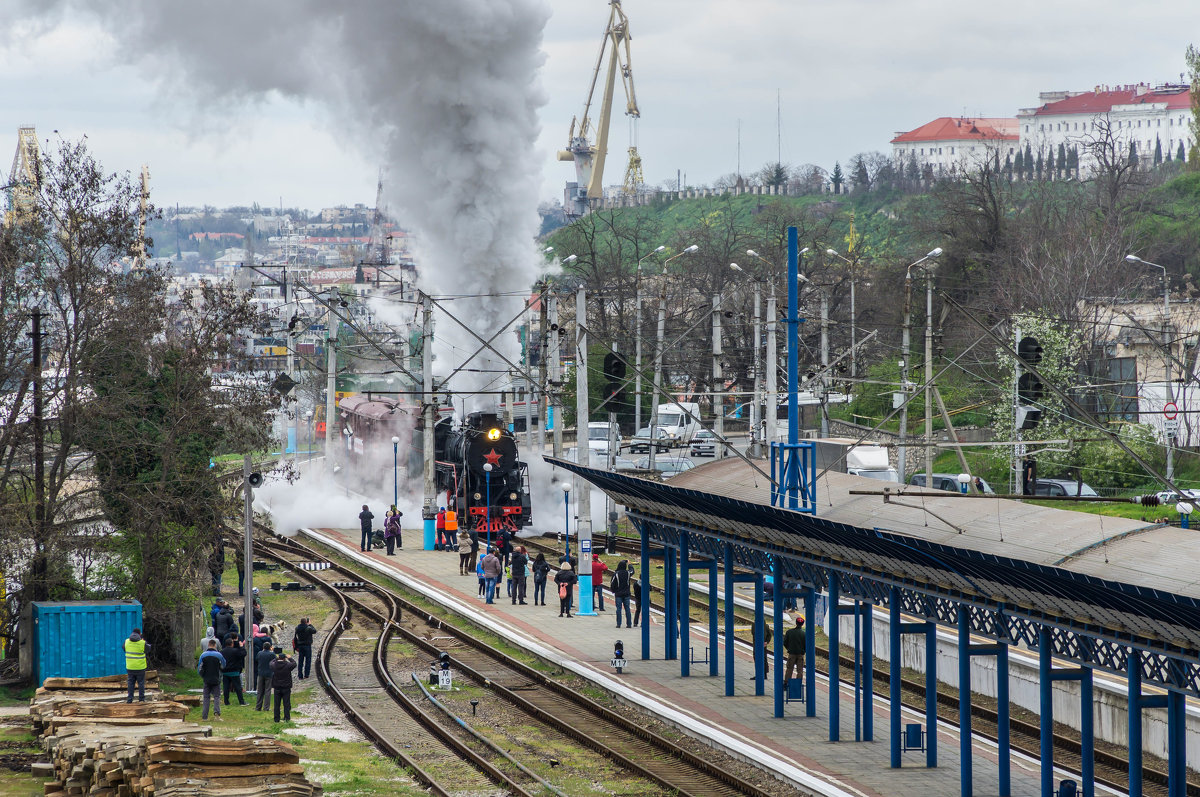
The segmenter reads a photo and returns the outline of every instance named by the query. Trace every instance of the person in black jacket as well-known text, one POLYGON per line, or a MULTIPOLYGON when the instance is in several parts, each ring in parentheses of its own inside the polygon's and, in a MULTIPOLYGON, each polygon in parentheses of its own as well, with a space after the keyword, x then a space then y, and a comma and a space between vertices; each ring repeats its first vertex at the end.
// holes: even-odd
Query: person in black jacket
POLYGON ((244 698, 241 680, 246 658, 246 651, 239 640, 235 634, 220 652, 225 661, 223 672, 223 696, 225 705, 230 705, 230 694, 231 690, 235 693, 240 705, 246 705, 244 698))
POLYGON ((361 535, 360 549, 365 552, 370 550, 372 542, 372 522, 374 515, 370 511, 367 505, 363 505, 362 510, 359 515, 361 535))
POLYGON ((534 605, 538 605, 539 601, 539 594, 541 605, 545 605, 545 594, 548 574, 551 568, 543 553, 539 552, 531 567, 534 583, 534 605))
POLYGON ((622 560, 618 564, 610 583, 610 588, 614 594, 616 615, 616 628, 622 628, 622 609, 624 610, 625 624, 632 627, 630 616, 631 579, 627 560, 622 560))
POLYGON ((528 559, 526 548, 522 546, 512 553, 510 568, 512 583, 511 599, 513 604, 526 605, 526 570, 528 559))
POLYGON ((197 670, 203 681, 202 719, 207 721, 209 710, 210 698, 212 702, 215 718, 221 719, 221 707, 220 692, 222 677, 222 673, 225 664, 224 659, 216 647, 217 643, 215 639, 209 641, 208 649, 199 657, 197 670))
POLYGON ((271 664, 277 657, 276 651, 282 649, 266 646, 261 649, 254 659, 256 680, 256 711, 271 709, 271 700, 272 678, 271 664))
POLYGON ((270 665, 272 686, 274 693, 274 719, 276 723, 280 722, 280 708, 283 707, 284 721, 290 721, 290 712, 291 704, 290 697, 293 685, 292 672, 297 666, 295 660, 285 655, 280 647, 276 647, 275 651, 277 655, 270 665))
POLYGON ((318 629, 311 624, 308 617, 304 617, 294 630, 293 646, 297 653, 298 661, 297 678, 304 679, 310 677, 313 639, 318 629))
POLYGON ((564 561, 554 579, 555 583, 559 586, 560 608, 560 616, 572 617, 571 610, 572 604, 573 588, 577 578, 569 561, 564 561))
POLYGON ((218 611, 213 623, 214 633, 215 638, 222 641, 232 632, 235 621, 233 610, 227 603, 222 602, 219 607, 218 611))

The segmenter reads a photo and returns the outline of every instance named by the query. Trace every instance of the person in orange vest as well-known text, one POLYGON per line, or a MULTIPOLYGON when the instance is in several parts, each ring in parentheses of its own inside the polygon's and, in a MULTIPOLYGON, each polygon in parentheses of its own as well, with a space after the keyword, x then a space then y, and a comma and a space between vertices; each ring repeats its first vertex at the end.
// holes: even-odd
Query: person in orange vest
POLYGON ((447 508, 443 508, 444 516, 444 527, 447 540, 446 550, 455 551, 457 547, 457 536, 458 528, 457 513, 453 505, 447 508))
POLYGON ((441 507, 435 517, 435 550, 444 550, 446 534, 445 529, 445 507, 441 507))

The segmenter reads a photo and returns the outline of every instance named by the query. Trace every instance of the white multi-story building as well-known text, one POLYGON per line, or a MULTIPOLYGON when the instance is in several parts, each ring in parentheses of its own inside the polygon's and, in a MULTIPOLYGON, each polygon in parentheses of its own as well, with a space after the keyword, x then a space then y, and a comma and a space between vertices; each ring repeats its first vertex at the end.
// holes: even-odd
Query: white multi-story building
POLYGON ((941 117, 908 132, 900 132, 892 140, 893 158, 900 169, 915 161, 923 176, 929 175, 941 177, 975 169, 986 160, 998 157, 1002 165, 1009 156, 1015 156, 1018 143, 1017 122, 1016 118, 991 118, 941 117))
POLYGON ((1020 147, 1034 155, 1058 155, 1060 146, 1078 151, 1080 176, 1085 176, 1094 171, 1097 161, 1093 148, 1099 142, 1110 139, 1112 152, 1127 156, 1131 141, 1135 144, 1140 164, 1153 165, 1156 148, 1161 149, 1163 160, 1178 157, 1181 143, 1185 154, 1193 144, 1189 123, 1191 114, 1189 89, 1187 85, 1169 84, 1154 87, 1142 83, 1117 87, 1100 87, 1088 92, 1045 92, 1038 95, 1042 105, 1018 111, 1020 147))

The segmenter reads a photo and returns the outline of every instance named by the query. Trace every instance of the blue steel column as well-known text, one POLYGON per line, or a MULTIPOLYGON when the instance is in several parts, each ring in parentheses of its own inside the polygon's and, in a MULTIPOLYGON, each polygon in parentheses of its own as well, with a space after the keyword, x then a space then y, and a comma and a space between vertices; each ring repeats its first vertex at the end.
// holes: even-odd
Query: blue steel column
POLYGON ((1168 726, 1168 797, 1185 797, 1187 791, 1186 772, 1186 706, 1185 695, 1181 692, 1168 689, 1167 698, 1168 726))
POLYGON ((640 612, 641 660, 650 660, 650 566, 649 531, 645 524, 639 524, 641 536, 640 594, 639 606, 640 612))
POLYGON ((863 736, 863 741, 873 741, 873 705, 874 701, 873 672, 873 604, 865 601, 862 605, 863 620, 862 625, 864 634, 862 644, 865 669, 864 675, 863 736))
MULTIPOLYGON (((798 484, 798 460, 796 456, 797 451, 799 422, 798 389, 799 312, 798 308, 799 272, 798 235, 797 227, 788 227, 788 292, 787 337, 788 441, 790 455, 787 459, 785 483, 791 485, 798 484)), ((788 506, 792 509, 798 509, 799 505, 798 489, 788 489, 788 506)))
POLYGON ((830 570, 827 593, 829 606, 827 612, 829 623, 828 637, 829 641, 828 671, 829 689, 829 741, 838 741, 840 737, 840 710, 839 665, 840 635, 839 630, 840 616, 838 611, 839 603, 839 585, 837 572, 830 570))
POLYGON ((1039 631, 1039 658, 1040 724, 1041 792, 1044 797, 1051 797, 1054 791, 1052 726, 1053 722, 1053 695, 1051 633, 1047 627, 1042 626, 1039 631))
POLYGON ((815 586, 809 588, 804 597, 806 625, 805 684, 805 711, 807 717, 814 717, 816 713, 816 660, 815 619, 816 591, 815 586))
POLYGON ((938 680, 936 623, 929 621, 925 623, 926 648, 925 677, 925 685, 926 701, 925 705, 926 719, 926 737, 927 767, 932 768, 937 766, 937 729, 938 725, 937 704, 937 686, 938 680))
POLYGON ((678 615, 681 653, 680 657, 681 667, 681 677, 690 677, 691 646, 690 641, 690 544, 689 533, 685 530, 681 530, 680 535, 679 564, 679 608, 678 615))
POLYGON ((1094 774, 1094 736, 1093 669, 1085 666, 1080 668, 1079 679, 1080 683, 1081 741, 1081 773, 1083 797, 1095 797, 1094 774))
POLYGON ((717 561, 714 557, 709 564, 709 643, 710 647, 709 656, 709 676, 715 676, 719 675, 718 658, 719 628, 718 621, 718 592, 717 561))
POLYGON ((902 660, 901 622, 898 587, 890 587, 889 594, 889 716, 890 767, 901 768, 901 735, 902 731, 901 702, 901 682, 902 660))
POLYGON ((774 582, 773 619, 773 655, 775 668, 773 681, 774 699, 774 716, 781 719, 784 715, 783 668, 783 606, 785 602, 784 575, 782 558, 775 555, 773 572, 774 582))
POLYGON ((861 720, 862 716, 862 699, 863 695, 862 688, 863 674, 861 640, 861 602, 856 598, 853 602, 853 645, 854 649, 853 666, 854 698, 854 715, 855 741, 862 741, 862 736, 861 720))
POLYGON ((765 649, 764 584, 762 572, 756 572, 754 576, 755 610, 753 641, 753 653, 755 677, 755 696, 761 696, 765 695, 764 668, 766 664, 765 649))
POLYGON ((1142 797, 1143 742, 1142 737, 1141 664, 1141 653, 1136 650, 1130 650, 1127 657, 1128 747, 1128 763, 1129 797, 1142 797))
POLYGON ((1009 647, 1007 643, 1002 643, 998 646, 997 659, 998 747, 999 789, 999 797, 1008 797, 1011 793, 1011 750, 1009 684, 1009 647))
POLYGON ((678 657, 678 589, 677 550, 669 545, 664 548, 663 557, 664 561, 665 629, 664 659, 670 660, 678 657))
POLYGON ((958 677, 960 744, 960 797, 971 797, 973 790, 973 770, 971 726, 971 664, 969 608, 962 603, 958 607, 958 677))
POLYGON ((726 696, 735 696, 735 649, 733 604, 734 588, 733 555, 732 543, 726 542, 723 549, 724 589, 724 602, 725 634, 724 645, 726 684, 726 696))

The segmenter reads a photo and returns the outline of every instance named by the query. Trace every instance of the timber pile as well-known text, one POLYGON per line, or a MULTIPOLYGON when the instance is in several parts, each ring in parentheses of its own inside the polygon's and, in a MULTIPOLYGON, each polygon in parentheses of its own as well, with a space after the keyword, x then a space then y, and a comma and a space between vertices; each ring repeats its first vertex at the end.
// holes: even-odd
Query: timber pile
POLYGON ((168 699, 126 704, 124 691, 114 693, 107 679, 47 679, 59 682, 70 680, 77 683, 47 685, 38 690, 29 707, 33 723, 51 763, 34 765, 34 773, 53 778, 45 787, 47 797, 260 797, 317 797, 322 788, 307 781, 294 748, 269 736, 245 736, 232 739, 211 737, 211 727, 184 721, 189 706, 168 699))

